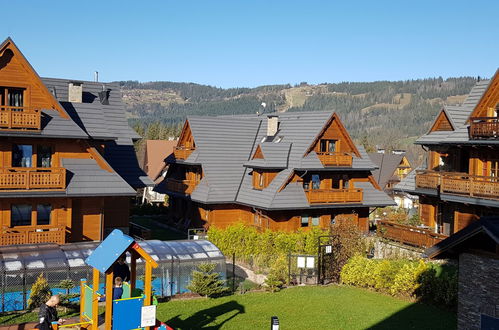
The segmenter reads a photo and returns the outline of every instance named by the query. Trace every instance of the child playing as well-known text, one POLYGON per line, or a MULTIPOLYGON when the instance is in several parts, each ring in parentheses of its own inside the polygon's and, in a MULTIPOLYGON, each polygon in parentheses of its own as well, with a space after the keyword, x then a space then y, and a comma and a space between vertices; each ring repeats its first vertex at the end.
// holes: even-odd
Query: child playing
MULTIPOLYGON (((116 277, 114 281, 113 294, 112 300, 114 300, 121 299, 121 298, 123 294, 123 287, 122 289, 123 282, 121 277, 116 277)), ((105 295, 101 296, 99 299, 100 303, 101 302, 105 301, 106 299, 105 295)))

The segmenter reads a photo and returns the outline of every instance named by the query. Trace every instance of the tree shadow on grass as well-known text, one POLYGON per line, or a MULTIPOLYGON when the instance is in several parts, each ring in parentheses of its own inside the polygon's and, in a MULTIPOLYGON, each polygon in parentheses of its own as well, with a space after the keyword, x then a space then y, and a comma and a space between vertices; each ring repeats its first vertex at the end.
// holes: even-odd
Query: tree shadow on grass
POLYGON ((175 328, 184 330, 195 329, 215 330, 219 329, 226 323, 240 314, 245 314, 245 307, 235 301, 231 301, 209 308, 197 312, 184 320, 180 319, 180 314, 165 322, 170 326, 175 328), (223 321, 216 322, 222 316, 224 317, 223 321), (208 325, 211 323, 217 323, 214 325, 208 325))
POLYGON ((398 311, 367 329, 374 330, 397 329, 427 329, 438 330, 455 329, 457 325, 457 321, 455 315, 452 315, 452 312, 443 310, 436 307, 420 303, 414 303, 407 307, 398 311))

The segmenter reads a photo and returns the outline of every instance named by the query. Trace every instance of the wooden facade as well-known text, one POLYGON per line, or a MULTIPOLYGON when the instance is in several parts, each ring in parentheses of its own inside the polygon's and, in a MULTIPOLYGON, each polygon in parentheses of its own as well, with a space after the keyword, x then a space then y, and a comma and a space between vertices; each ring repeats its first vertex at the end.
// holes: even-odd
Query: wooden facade
MULTIPOLYGON (((415 193, 420 196, 420 215, 424 224, 437 233, 450 235, 464 228, 482 216, 499 214, 499 147, 497 143, 499 139, 498 131, 499 89, 499 76, 497 73, 471 112, 466 113, 468 118, 464 124, 468 131, 468 140, 460 143, 443 140, 439 143, 428 144, 427 169, 417 171, 415 179, 415 193)), ((454 127, 445 108, 438 116, 429 134, 436 131, 446 131, 452 133, 459 128, 454 127)))
POLYGON ((41 134, 37 137, 24 137, 26 133, 42 133, 43 129, 41 116, 42 110, 57 113, 57 117, 70 121, 72 120, 65 110, 45 85, 12 41, 8 39, 0 47, 0 131, 2 135, 0 139, 0 245, 39 243, 51 242, 61 244, 72 242, 103 239, 105 232, 113 228, 127 228, 130 198, 125 196, 71 196, 66 194, 69 182, 73 176, 63 165, 63 159, 86 159, 95 161, 102 171, 114 172, 95 146, 102 150, 102 142, 83 139, 45 137, 41 134))

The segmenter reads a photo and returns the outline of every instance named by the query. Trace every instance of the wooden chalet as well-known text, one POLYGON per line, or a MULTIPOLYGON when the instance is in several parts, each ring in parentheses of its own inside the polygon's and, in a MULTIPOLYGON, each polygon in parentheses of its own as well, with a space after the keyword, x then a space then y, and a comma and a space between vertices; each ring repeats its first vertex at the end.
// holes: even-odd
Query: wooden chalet
POLYGON ((119 85, 39 77, 13 41, 9 38, 0 44, 0 245, 54 242, 59 244, 89 240, 101 240, 107 232, 114 228, 128 229, 128 221, 130 198, 135 195, 135 189, 151 182, 139 168, 136 160, 132 141, 140 137, 128 127, 121 98, 119 85))
POLYGON ((458 106, 445 106, 438 115, 429 132, 415 142, 427 150, 427 167, 412 172, 394 189, 419 196, 421 218, 428 231, 447 236, 459 231, 483 216, 499 215, 499 121, 498 117, 499 103, 499 70, 492 79, 479 81, 464 102, 458 106))
POLYGON ((336 114, 328 112, 296 113, 292 112, 267 115, 248 115, 213 117, 188 117, 173 156, 167 159, 170 166, 163 184, 158 188, 169 195, 170 206, 173 216, 186 227, 213 226, 223 227, 240 222, 262 229, 283 230, 293 231, 302 228, 318 227, 325 228, 342 218, 350 218, 364 231, 368 231, 368 216, 370 207, 394 205, 393 201, 379 188, 370 172, 376 168, 363 149, 355 145, 336 114))

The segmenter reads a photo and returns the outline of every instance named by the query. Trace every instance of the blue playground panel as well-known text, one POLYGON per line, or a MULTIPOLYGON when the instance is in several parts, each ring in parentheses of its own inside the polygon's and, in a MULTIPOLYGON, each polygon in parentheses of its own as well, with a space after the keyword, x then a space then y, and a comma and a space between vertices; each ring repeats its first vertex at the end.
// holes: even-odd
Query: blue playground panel
POLYGON ((132 299, 117 300, 113 301, 113 321, 112 328, 113 330, 134 329, 140 328, 141 324, 141 309, 143 305, 143 299, 141 296, 140 298, 132 299))
POLYGON ((85 261, 85 263, 99 270, 100 272, 105 273, 124 252, 129 248, 131 244, 135 242, 133 238, 129 236, 124 234, 119 229, 114 229, 98 247, 89 255, 85 261))

